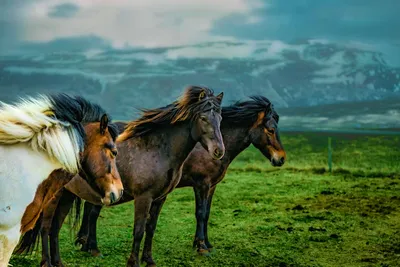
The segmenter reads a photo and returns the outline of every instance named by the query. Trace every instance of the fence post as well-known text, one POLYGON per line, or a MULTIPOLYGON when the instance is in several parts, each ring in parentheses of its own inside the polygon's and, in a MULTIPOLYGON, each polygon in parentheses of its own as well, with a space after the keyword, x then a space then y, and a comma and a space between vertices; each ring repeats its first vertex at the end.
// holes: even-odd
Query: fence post
POLYGON ((330 174, 332 171, 332 144, 331 139, 332 141, 331 137, 328 137, 328 167, 330 174))

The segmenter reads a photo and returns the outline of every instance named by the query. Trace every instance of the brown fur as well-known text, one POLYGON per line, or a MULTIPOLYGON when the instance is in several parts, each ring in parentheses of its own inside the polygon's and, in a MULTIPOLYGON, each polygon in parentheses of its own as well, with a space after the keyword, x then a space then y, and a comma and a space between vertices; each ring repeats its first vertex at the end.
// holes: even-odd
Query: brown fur
POLYGON ((70 174, 64 171, 60 170, 56 170, 51 173, 49 177, 40 184, 36 191, 34 199, 27 207, 21 221, 21 234, 24 234, 28 231, 33 229, 43 210, 47 203, 55 198, 55 195, 59 189, 63 187, 70 179, 70 174))
MULTIPOLYGON (((126 130, 118 137, 118 142, 123 142, 130 138, 142 136, 154 129, 158 129, 155 125, 161 126, 167 124, 175 124, 175 123, 193 119, 193 117, 199 111, 204 109, 206 105, 211 105, 211 109, 219 104, 209 100, 212 93, 211 89, 205 87, 189 86, 181 97, 176 101, 166 107, 149 110, 143 110, 143 114, 141 118, 137 120, 129 122, 126 126, 126 130)), ((217 100, 221 101, 223 96, 220 96, 220 100, 217 96, 217 100)))

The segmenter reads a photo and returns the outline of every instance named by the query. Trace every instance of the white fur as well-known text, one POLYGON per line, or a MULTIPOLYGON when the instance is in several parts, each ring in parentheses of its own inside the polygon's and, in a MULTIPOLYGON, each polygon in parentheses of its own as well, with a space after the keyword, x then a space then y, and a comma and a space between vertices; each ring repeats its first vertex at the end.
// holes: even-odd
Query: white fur
POLYGON ((50 100, 44 96, 37 99, 26 100, 16 105, 1 104, 0 109, 0 267, 6 267, 13 251, 19 240, 21 220, 27 206, 32 202, 38 185, 49 176, 53 170, 62 168, 72 173, 77 173, 79 169, 79 151, 78 134, 72 126, 49 116, 53 114, 50 100))
POLYGON ((60 164, 53 160, 45 153, 32 150, 27 144, 18 144, 10 146, 0 146, 0 236, 0 240, 3 240, 3 248, 0 241, 0 252, 3 252, 3 259, 0 258, 0 267, 6 266, 8 262, 12 252, 19 241, 20 233, 19 229, 22 217, 26 208, 33 199, 37 188, 40 183, 49 176, 52 171, 62 167, 60 164))
POLYGON ((76 173, 79 168, 79 159, 78 134, 75 129, 71 125, 48 116, 53 114, 51 101, 45 96, 35 99, 24 100, 16 105, 12 105, 1 103, 0 112, 0 144, 6 144, 10 145, 20 143, 29 143, 34 151, 45 151, 50 157, 56 159, 68 172, 76 173))

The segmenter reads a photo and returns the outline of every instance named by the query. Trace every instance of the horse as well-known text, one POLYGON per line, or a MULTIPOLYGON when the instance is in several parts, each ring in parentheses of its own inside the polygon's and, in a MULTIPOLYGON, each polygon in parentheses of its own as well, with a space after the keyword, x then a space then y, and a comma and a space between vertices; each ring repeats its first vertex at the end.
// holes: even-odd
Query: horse
MULTIPOLYGON (((117 160, 117 165, 124 187, 124 194, 121 200, 111 206, 134 200, 134 218, 133 241, 131 253, 126 265, 139 267, 139 255, 140 245, 144 235, 148 214, 153 212, 158 200, 162 199, 174 189, 180 180, 184 162, 197 143, 215 160, 222 158, 225 152, 225 148, 220 130, 221 118, 221 104, 223 97, 223 92, 216 96, 210 88, 198 86, 188 86, 182 96, 171 104, 164 107, 143 111, 142 117, 127 124, 119 124, 121 132, 117 140, 117 145, 119 153, 117 160)), ((58 243, 57 235, 62 222, 67 215, 72 205, 73 200, 63 194, 55 212, 50 235, 52 242, 58 243)), ((51 257, 59 258, 59 249, 55 249, 51 257)), ((95 228, 90 232, 95 234, 95 228)))
MULTIPOLYGON (((27 207, 35 196, 35 192, 41 182, 47 178, 53 170, 62 169, 73 174, 81 173, 84 178, 86 173, 98 178, 99 174, 103 175, 96 183, 104 191, 103 200, 104 204, 110 204, 119 199, 122 193, 122 186, 119 175, 114 166, 110 166, 113 173, 101 174, 95 165, 106 157, 114 157, 113 147, 108 147, 117 136, 116 127, 109 125, 108 115, 101 107, 88 101, 81 97, 74 97, 64 94, 54 94, 27 98, 13 104, 0 103, 0 227, 0 267, 6 267, 20 238, 20 230, 26 230, 26 225, 21 228, 21 221, 27 207)), ((24 224, 32 225, 37 216, 33 215, 24 218, 24 224)), ((41 206, 40 202, 35 204, 41 206)))
MULTIPOLYGON (((196 208, 195 212, 197 223, 193 247, 197 248, 197 252, 201 255, 208 255, 213 247, 208 238, 208 223, 213 196, 218 183, 222 181, 231 162, 252 143, 268 159, 273 166, 278 167, 283 165, 286 159, 286 153, 280 140, 278 128, 279 116, 272 104, 265 96, 253 96, 247 101, 238 102, 230 106, 222 108, 222 118, 221 130, 226 150, 224 157, 220 160, 213 160, 204 150, 201 146, 197 145, 190 154, 184 165, 182 176, 177 188, 192 187, 194 191, 196 208)), ((86 202, 84 206, 84 212, 81 227, 77 239, 84 251, 93 250, 99 255, 100 251, 97 246, 96 234, 89 231, 96 228, 96 223, 101 206, 86 202)), ((161 208, 167 197, 163 197, 156 202, 150 214, 149 224, 146 228, 146 236, 142 259, 149 265, 153 265, 152 252, 152 240, 161 208)))

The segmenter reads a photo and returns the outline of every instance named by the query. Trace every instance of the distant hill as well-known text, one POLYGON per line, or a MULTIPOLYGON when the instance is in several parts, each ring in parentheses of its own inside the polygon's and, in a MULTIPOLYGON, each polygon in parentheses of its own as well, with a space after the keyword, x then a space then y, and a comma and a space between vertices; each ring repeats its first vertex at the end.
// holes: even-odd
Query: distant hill
POLYGON ((396 132, 400 133, 400 97, 381 100, 346 103, 327 104, 327 105, 304 107, 280 108, 278 110, 281 120, 280 125, 287 130, 331 130, 333 129, 346 131, 350 129, 361 130, 382 130, 396 132))
MULTIPOLYGON (((222 42, 167 48, 114 50, 107 44, 102 44, 99 49, 79 50, 79 44, 75 46, 75 51, 58 51, 57 46, 33 44, 25 44, 19 54, 0 58, 0 101, 13 101, 19 96, 32 95, 38 92, 50 92, 59 91, 82 95, 101 104, 119 119, 131 119, 137 116, 134 108, 155 107, 167 104, 180 95, 185 86, 191 84, 202 84, 227 93, 224 101, 225 105, 250 95, 261 94, 268 97, 282 113, 282 125, 286 127, 315 127, 320 126, 365 128, 400 127, 395 117, 398 115, 399 107, 395 102, 400 98, 400 67, 389 65, 381 54, 361 47, 314 41, 305 41, 289 44, 276 41, 261 41, 257 42, 222 42)), ((96 39, 91 38, 89 47, 95 47, 96 39)))

